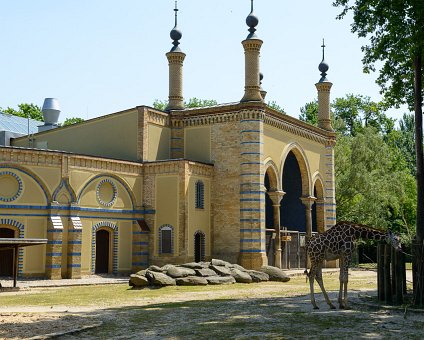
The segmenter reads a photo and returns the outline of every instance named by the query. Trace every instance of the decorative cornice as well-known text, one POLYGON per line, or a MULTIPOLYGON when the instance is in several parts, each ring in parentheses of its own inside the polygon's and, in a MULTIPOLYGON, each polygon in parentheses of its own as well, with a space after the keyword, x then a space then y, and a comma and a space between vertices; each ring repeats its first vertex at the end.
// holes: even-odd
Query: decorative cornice
POLYGON ((147 110, 147 112, 146 119, 148 123, 151 123, 162 126, 169 126, 170 124, 170 119, 168 114, 163 112, 150 110, 147 110))

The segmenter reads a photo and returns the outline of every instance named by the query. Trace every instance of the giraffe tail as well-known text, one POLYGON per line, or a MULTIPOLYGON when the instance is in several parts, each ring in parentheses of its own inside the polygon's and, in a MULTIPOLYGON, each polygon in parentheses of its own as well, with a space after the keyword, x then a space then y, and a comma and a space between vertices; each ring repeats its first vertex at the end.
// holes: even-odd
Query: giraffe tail
POLYGON ((305 268, 304 273, 306 276, 306 282, 308 282, 309 276, 308 270, 309 269, 305 268))

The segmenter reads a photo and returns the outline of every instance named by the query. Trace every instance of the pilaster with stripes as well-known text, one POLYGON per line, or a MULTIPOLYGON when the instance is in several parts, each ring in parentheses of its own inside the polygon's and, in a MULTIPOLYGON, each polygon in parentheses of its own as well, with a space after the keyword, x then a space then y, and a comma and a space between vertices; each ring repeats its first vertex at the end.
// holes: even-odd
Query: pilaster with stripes
POLYGON ((132 232, 132 272, 137 272, 148 267, 149 263, 149 232, 141 230, 140 226, 137 221, 133 221, 132 232))
POLYGON ((62 251, 63 229, 63 225, 60 216, 55 215, 51 215, 49 218, 47 230, 47 240, 48 238, 46 249, 46 277, 49 279, 62 279, 62 251))
POLYGON ((265 196, 265 190, 263 183, 263 127, 264 111, 260 109, 249 109, 241 111, 240 130, 240 233, 240 264, 247 268, 257 269, 267 264, 267 260, 265 248, 265 212, 264 208, 265 196))
POLYGON ((68 250, 67 259, 67 277, 70 279, 74 279, 81 278, 81 259, 82 237, 82 225, 81 221, 79 217, 71 217, 68 232, 68 245, 67 252, 68 250))

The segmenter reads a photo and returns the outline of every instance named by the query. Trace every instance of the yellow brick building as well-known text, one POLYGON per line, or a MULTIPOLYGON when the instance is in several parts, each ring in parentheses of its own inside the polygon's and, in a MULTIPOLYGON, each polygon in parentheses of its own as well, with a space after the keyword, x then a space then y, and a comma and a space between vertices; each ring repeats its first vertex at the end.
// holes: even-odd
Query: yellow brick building
MULTIPOLYGON (((319 127, 312 126, 274 110, 264 103, 265 92, 260 87, 259 56, 262 42, 255 34, 257 19, 252 12, 247 18, 250 34, 243 42, 245 54, 245 94, 239 102, 202 108, 184 109, 183 90, 183 64, 185 55, 178 46, 181 34, 176 27, 170 32, 175 45, 167 55, 169 66, 169 104, 165 112, 144 105, 72 125, 46 130, 35 134, 30 141, 27 137, 12 139, 10 146, 0 147, 0 237, 48 238, 48 244, 21 250, 19 254, 19 275, 23 277, 74 278, 95 273, 127 274, 153 264, 178 263, 219 258, 254 269, 268 263, 284 267, 285 250, 291 241, 281 243, 282 228, 308 234, 326 229, 335 223, 334 149, 335 135, 330 125, 329 102, 331 84, 324 76, 328 68, 324 61, 319 65, 323 76, 317 84, 319 103, 319 127), (267 229, 275 230, 267 239, 267 229)), ((0 263, 0 276, 8 274, 11 257, 4 251, 0 263)))

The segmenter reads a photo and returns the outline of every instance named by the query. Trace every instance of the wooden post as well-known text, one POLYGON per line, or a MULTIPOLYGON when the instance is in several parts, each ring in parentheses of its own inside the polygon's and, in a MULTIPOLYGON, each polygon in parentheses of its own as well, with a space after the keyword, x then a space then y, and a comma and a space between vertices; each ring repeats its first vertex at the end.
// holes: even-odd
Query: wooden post
POLYGON ((13 287, 16 288, 17 284, 18 269, 18 265, 19 251, 18 246, 15 246, 14 249, 14 257, 13 274, 14 281, 13 283, 13 287))
POLYGON ((378 296, 378 301, 383 301, 385 300, 384 289, 384 244, 380 243, 377 246, 377 269, 378 267, 377 276, 378 296))
POLYGON ((390 270, 391 272, 390 264, 390 260, 391 246, 386 244, 384 246, 384 293, 385 297, 384 301, 387 303, 392 303, 391 286, 391 275, 390 270))

